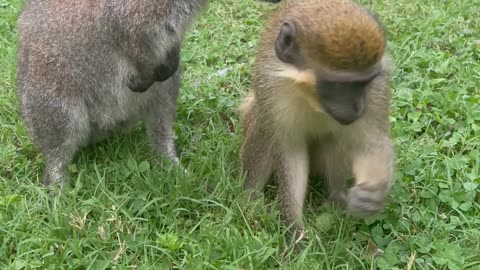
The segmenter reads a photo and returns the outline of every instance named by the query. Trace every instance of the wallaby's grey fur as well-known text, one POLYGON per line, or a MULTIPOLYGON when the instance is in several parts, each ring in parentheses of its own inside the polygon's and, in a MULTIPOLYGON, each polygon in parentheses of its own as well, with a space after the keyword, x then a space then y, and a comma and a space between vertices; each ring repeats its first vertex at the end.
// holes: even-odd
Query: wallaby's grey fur
POLYGON ((96 141, 117 130, 133 126, 139 120, 144 119, 151 144, 159 154, 166 155, 174 162, 178 162, 173 136, 172 124, 174 120, 180 83, 179 64, 181 43, 188 28, 206 5, 207 0, 128 0, 120 1, 98 0, 27 0, 18 22, 19 37, 17 86, 21 112, 33 141, 40 149, 46 161, 44 185, 55 183, 61 186, 69 176, 67 168, 79 148, 91 142, 96 141))

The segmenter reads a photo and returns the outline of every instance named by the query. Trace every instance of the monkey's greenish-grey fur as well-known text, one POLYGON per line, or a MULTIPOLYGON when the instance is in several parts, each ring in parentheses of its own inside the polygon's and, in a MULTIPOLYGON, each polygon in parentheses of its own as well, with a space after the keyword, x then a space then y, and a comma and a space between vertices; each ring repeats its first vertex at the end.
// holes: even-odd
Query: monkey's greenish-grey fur
POLYGON ((145 120, 148 136, 153 147, 159 154, 168 156, 173 162, 178 162, 172 130, 180 84, 179 64, 181 43, 188 28, 206 4, 208 0, 135 0, 115 1, 103 0, 91 1, 69 0, 62 1, 46 0, 27 0, 18 22, 19 37, 17 86, 21 112, 33 141, 40 149, 46 161, 44 184, 56 183, 61 186, 68 176, 67 168, 79 148, 91 142, 100 140, 109 134, 132 126, 141 119, 145 120))
POLYGON ((241 110, 244 140, 240 152, 240 158, 246 177, 244 184, 245 189, 256 192, 263 190, 272 175, 278 184, 282 218, 286 226, 293 225, 291 234, 296 240, 304 236, 303 209, 310 175, 324 176, 330 201, 344 206, 351 214, 364 217, 378 213, 383 209, 387 195, 393 182, 394 162, 394 150, 390 135, 389 110, 391 94, 389 86, 391 63, 385 52, 386 37, 381 24, 365 9, 350 0, 285 0, 271 16, 262 34, 255 62, 252 68, 252 90, 242 103, 241 110), (352 187, 347 186, 347 181, 352 176, 355 180, 352 187))

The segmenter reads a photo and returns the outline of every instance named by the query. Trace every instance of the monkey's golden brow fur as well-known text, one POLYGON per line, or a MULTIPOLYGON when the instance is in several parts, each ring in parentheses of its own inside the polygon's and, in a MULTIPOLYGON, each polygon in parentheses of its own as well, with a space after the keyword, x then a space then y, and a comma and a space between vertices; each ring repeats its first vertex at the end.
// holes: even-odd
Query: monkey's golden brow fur
POLYGON ((299 0, 294 1, 286 1, 283 11, 283 20, 293 21, 297 29, 299 43, 303 45, 302 49, 307 58, 314 59, 328 66, 328 68, 346 70, 362 70, 379 61, 384 53, 385 47, 385 39, 383 29, 376 19, 365 9, 350 0, 327 0, 323 1, 311 0, 299 0))

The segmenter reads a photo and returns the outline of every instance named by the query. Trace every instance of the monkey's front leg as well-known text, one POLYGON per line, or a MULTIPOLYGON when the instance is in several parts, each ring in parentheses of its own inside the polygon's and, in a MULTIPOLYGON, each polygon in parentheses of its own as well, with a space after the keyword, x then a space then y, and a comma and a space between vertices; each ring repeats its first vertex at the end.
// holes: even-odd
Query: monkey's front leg
POLYGON ((136 74, 132 75, 126 85, 134 92, 144 92, 150 88, 154 82, 158 81, 161 82, 165 81, 172 77, 178 69, 180 62, 180 46, 175 46, 167 52, 165 57, 163 61, 159 63, 154 63, 154 58, 141 57, 135 61, 135 65, 137 72, 136 74))
POLYGON ((240 159, 243 170, 245 170, 246 174, 245 182, 243 184, 244 189, 251 193, 252 199, 256 199, 260 196, 257 195, 262 192, 269 180, 272 173, 272 164, 271 147, 270 143, 260 129, 251 128, 247 133, 243 144, 240 151, 240 159))
POLYGON ((323 139, 322 144, 312 144, 311 149, 310 158, 311 162, 310 167, 310 173, 316 175, 324 176, 326 180, 328 195, 328 202, 332 205, 344 208, 346 203, 347 184, 347 180, 351 175, 351 162, 347 159, 340 143, 328 137, 323 139))
POLYGON ((385 200, 393 181, 394 159, 394 154, 393 145, 390 139, 386 136, 381 137, 380 139, 376 136, 371 136, 377 139, 375 142, 367 142, 363 144, 362 149, 353 155, 353 172, 355 179, 355 184, 348 193, 348 209, 351 214, 360 217, 365 217, 373 215, 379 212, 383 209, 385 200))
POLYGON ((293 239, 296 242, 302 238, 304 233, 303 214, 303 208, 308 185, 309 167, 309 160, 307 146, 305 145, 299 145, 294 147, 286 146, 278 158, 278 165, 276 169, 277 177, 279 185, 279 193, 281 208, 282 218, 286 226, 290 226, 293 225, 287 238, 290 243, 293 239))

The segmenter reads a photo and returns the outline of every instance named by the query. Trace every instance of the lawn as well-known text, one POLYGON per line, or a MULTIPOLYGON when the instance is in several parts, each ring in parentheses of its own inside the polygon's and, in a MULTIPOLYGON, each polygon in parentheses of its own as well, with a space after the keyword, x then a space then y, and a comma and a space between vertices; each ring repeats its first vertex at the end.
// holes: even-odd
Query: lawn
POLYGON ((480 19, 480 0, 409 0, 359 1, 375 11, 387 27, 389 40, 388 47, 396 62, 393 80, 392 129, 397 155, 396 180, 384 212, 377 217, 364 220, 349 218, 340 212, 318 203, 324 193, 316 188, 311 192, 305 214, 308 233, 304 251, 296 255, 283 253, 283 229, 280 225, 278 206, 275 196, 267 196, 264 201, 250 202, 243 197, 238 156, 241 139, 237 108, 240 99, 250 87, 250 72, 260 32, 269 13, 275 5, 249 0, 213 0, 188 34, 182 53, 183 83, 175 126, 178 153, 191 174, 187 175, 153 154, 148 144, 144 128, 140 123, 131 134, 115 136, 101 143, 83 149, 69 168, 76 182, 75 188, 52 199, 42 187, 43 159, 29 138, 18 112, 15 91, 16 20, 22 4, 20 0, 0 0, 0 268, 5 269, 100 269, 108 268, 167 269, 480 269, 480 19), (265 204, 274 206, 267 212, 265 204))

